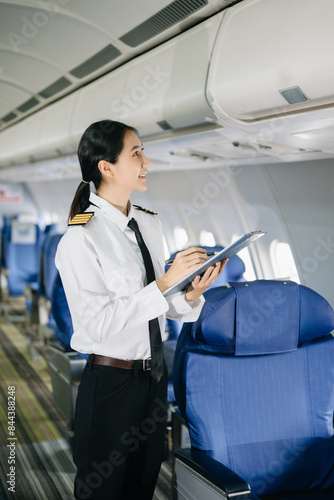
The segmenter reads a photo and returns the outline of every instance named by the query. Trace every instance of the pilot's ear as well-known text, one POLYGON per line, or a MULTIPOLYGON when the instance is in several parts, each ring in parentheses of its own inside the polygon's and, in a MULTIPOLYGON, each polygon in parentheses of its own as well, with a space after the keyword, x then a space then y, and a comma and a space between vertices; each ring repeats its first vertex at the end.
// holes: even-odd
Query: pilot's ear
POLYGON ((113 165, 109 162, 105 160, 102 160, 98 162, 98 167, 102 175, 104 175, 109 176, 107 177, 113 176, 113 171, 112 167, 113 165))

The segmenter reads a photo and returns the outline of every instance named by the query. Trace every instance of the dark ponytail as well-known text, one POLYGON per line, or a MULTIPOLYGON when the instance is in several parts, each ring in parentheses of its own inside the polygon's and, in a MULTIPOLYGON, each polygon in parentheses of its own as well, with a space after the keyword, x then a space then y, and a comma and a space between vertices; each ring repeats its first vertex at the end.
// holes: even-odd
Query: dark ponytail
POLYGON ((86 129, 80 140, 78 148, 78 157, 82 174, 82 180, 77 189, 70 208, 69 221, 77 214, 85 211, 90 205, 89 199, 90 193, 90 182, 94 183, 97 192, 102 180, 101 172, 98 167, 98 163, 103 159, 115 165, 123 148, 124 135, 127 130, 132 131, 138 135, 138 133, 136 129, 123 123, 110 120, 103 120, 94 123, 86 129))

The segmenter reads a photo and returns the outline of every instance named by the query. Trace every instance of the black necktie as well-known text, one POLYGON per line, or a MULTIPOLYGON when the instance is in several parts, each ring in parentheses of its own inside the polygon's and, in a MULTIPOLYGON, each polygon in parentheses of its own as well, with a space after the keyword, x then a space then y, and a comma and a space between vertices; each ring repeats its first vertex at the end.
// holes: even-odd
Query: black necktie
MULTIPOLYGON (((150 344, 151 348, 151 376, 155 378, 158 382, 161 378, 163 373, 164 359, 164 354, 159 323, 158 318, 155 318, 149 321, 150 344)), ((146 271, 148 284, 155 280, 155 275, 152 260, 148 249, 143 239, 136 220, 132 218, 128 223, 128 227, 134 231, 139 247, 141 251, 146 271)))

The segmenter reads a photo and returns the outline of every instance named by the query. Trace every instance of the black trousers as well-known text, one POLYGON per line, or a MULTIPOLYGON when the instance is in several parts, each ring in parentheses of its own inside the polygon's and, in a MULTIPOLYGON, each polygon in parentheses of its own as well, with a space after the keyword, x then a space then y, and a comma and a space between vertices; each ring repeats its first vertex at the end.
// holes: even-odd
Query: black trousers
POLYGON ((73 456, 77 471, 75 482, 75 498, 79 500, 152 500, 153 494, 164 455, 165 443, 165 431, 167 415, 167 368, 159 383, 152 378, 149 371, 123 369, 105 366, 87 364, 79 387, 75 413, 74 430, 75 435, 73 456))

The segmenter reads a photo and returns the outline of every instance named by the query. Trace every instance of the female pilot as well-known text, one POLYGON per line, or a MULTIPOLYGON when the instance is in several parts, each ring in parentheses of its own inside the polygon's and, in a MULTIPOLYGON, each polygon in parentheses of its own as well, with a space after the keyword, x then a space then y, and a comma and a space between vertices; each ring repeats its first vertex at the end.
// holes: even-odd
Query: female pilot
POLYGON ((130 199, 131 191, 146 191, 149 161, 144 154, 142 144, 134 128, 115 121, 105 120, 91 124, 84 133, 77 148, 82 174, 82 180, 75 194, 70 211, 68 230, 61 240, 56 255, 56 264, 61 276, 70 310, 74 329, 71 345, 74 350, 89 355, 77 396, 74 427, 75 436, 74 459, 77 469, 75 481, 75 498, 102 500, 148 500, 152 499, 164 452, 167 388, 167 372, 163 357, 162 343, 166 316, 181 321, 195 321, 198 317, 204 301, 202 294, 216 279, 223 266, 219 264, 208 269, 201 280, 198 275, 185 292, 180 292, 165 298, 163 292, 194 270, 208 258, 204 250, 193 247, 179 253, 168 271, 164 274, 163 232, 161 223, 155 213, 132 205, 130 199), (91 181, 95 186, 96 194, 90 192, 91 181))

